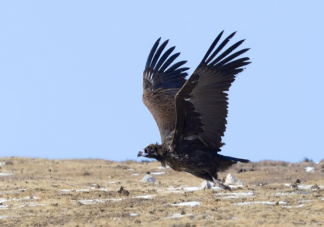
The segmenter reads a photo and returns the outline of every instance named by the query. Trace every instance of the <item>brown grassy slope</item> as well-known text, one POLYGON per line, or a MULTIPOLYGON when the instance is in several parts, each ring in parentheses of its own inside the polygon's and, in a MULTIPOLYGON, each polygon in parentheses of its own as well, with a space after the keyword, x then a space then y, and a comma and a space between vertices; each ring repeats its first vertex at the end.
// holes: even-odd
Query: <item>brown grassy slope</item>
POLYGON ((19 158, 14 158, 0 158, 0 162, 4 162, 8 164, 0 166, 0 171, 4 173, 12 173, 12 176, 0 176, 0 211, 0 226, 170 226, 315 226, 324 225, 324 189, 302 189, 287 187, 284 183, 292 183, 299 179, 302 185, 324 185, 324 161, 317 165, 312 162, 291 163, 268 161, 235 165, 225 173, 220 173, 218 178, 223 179, 229 172, 237 178, 245 182, 244 188, 233 189, 233 193, 254 193, 248 196, 239 196, 231 194, 221 194, 231 192, 215 190, 204 190, 189 192, 182 190, 178 193, 169 193, 168 187, 181 188, 188 186, 199 186, 202 180, 186 173, 176 172, 171 169, 158 169, 159 163, 155 162, 150 163, 144 162, 140 163, 132 161, 120 162, 113 162, 105 160, 58 160, 19 158), (156 183, 144 183, 140 182, 147 171, 162 171, 168 173, 161 175, 155 175, 156 183), (292 208, 287 208, 280 204, 276 205, 254 204, 238 206, 237 203, 254 201, 285 202, 292 208), (190 201, 202 202, 199 206, 191 207, 179 207, 170 205, 190 201), (304 167, 313 166, 316 170, 311 173, 305 173, 304 167), (152 199, 134 198, 142 195, 156 195, 152 199), (122 186, 128 191, 129 195, 116 192, 122 186), (174 214, 184 215, 180 218, 169 218, 174 214), (242 173, 236 173, 241 169, 248 170, 242 173), (71 191, 59 191, 63 189, 76 189, 71 191), (134 212, 139 216, 129 216, 134 212), (131 175, 139 172, 138 176, 131 175))

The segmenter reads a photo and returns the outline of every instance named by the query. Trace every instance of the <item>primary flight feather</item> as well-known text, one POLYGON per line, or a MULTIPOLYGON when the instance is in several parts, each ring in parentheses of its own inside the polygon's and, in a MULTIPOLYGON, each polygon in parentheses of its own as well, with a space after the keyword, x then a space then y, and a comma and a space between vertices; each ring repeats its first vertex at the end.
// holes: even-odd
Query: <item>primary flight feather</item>
POLYGON ((153 116, 159 128, 162 144, 151 144, 138 153, 138 157, 154 158, 161 162, 162 166, 168 165, 176 171, 185 171, 205 180, 213 181, 224 189, 230 189, 218 180, 217 173, 226 169, 237 162, 248 162, 248 160, 224 156, 217 153, 221 151, 222 141, 227 123, 226 119, 228 111, 227 93, 237 74, 243 71, 243 67, 250 64, 248 56, 236 59, 250 49, 244 49, 231 53, 245 41, 242 40, 223 50, 226 45, 235 34, 234 32, 217 45, 223 34, 223 30, 216 38, 198 66, 190 77, 186 80, 188 67, 182 67, 187 61, 174 62, 180 53, 171 54, 176 47, 169 48, 162 54, 169 40, 163 42, 159 47, 160 37, 154 44, 149 54, 143 74, 143 101, 153 116))

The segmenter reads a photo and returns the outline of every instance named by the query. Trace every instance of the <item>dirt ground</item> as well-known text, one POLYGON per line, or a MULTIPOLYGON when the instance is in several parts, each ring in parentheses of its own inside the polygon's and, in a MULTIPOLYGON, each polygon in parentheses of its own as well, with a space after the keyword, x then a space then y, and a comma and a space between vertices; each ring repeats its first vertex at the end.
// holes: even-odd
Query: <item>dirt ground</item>
POLYGON ((274 226, 324 226, 324 160, 317 164, 308 160, 298 163, 289 163, 277 161, 264 161, 255 163, 237 164, 227 171, 219 174, 220 179, 224 179, 229 172, 245 184, 233 187, 231 191, 225 191, 215 187, 213 189, 197 190, 202 180, 186 173, 176 172, 169 168, 162 168, 158 162, 137 162, 133 161, 117 162, 95 159, 61 160, 41 159, 13 157, 9 158, 0 158, 0 226, 134 226, 274 226), (154 183, 140 181, 149 171, 155 179, 154 183), (311 172, 306 172, 305 167, 314 167, 307 169, 311 172))

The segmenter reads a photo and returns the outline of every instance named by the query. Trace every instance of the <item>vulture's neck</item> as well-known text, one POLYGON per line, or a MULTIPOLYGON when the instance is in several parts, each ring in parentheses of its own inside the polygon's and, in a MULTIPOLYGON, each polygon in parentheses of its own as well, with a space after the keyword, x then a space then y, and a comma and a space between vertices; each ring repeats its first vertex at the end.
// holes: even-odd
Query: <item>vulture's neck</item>
POLYGON ((165 167, 166 167, 166 155, 168 151, 165 145, 166 144, 158 145, 160 144, 155 144, 155 148, 157 152, 155 153, 157 154, 154 158, 159 161, 160 161, 162 166, 165 167))

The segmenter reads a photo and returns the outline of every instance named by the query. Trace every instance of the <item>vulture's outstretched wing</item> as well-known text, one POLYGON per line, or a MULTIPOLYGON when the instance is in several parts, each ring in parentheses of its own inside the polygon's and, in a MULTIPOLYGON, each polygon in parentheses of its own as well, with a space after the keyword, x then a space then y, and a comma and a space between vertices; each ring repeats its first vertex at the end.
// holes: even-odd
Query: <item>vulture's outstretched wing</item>
POLYGON ((212 44, 202 61, 185 84, 176 95, 176 127, 172 145, 174 147, 184 146, 185 144, 194 142, 195 140, 200 141, 212 150, 219 151, 222 144, 221 139, 226 129, 226 122, 228 104, 227 91, 235 79, 235 75, 243 71, 243 66, 250 64, 248 57, 233 60, 250 49, 245 49, 238 51, 230 55, 230 53, 238 47, 244 40, 239 41, 220 54, 219 53, 235 34, 235 32, 229 36, 214 50, 223 33, 222 31, 212 44))
MULTIPOLYGON (((176 94, 186 81, 185 77, 189 74, 184 72, 190 68, 180 67, 186 63, 186 61, 181 61, 172 65, 171 65, 180 54, 178 53, 171 55, 171 54, 175 47, 172 47, 165 51, 161 57, 161 55, 169 40, 167 40, 161 44, 159 48, 160 37, 152 47, 147 60, 143 74, 143 101, 152 114, 157 123, 160 131, 162 142, 166 142, 167 138, 175 128, 175 103, 174 98, 176 94)), ((170 141, 172 138, 169 138, 170 141)))

